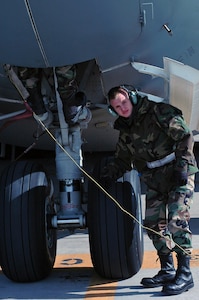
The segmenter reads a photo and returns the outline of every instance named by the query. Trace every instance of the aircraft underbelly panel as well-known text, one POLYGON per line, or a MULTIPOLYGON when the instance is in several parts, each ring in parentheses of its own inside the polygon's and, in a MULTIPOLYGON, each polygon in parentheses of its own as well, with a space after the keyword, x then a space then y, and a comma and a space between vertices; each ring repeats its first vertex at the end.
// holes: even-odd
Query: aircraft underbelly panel
POLYGON ((1 63, 8 63, 14 65, 20 65, 32 67, 41 67, 58 66, 75 63, 105 56, 107 50, 113 55, 118 55, 117 50, 127 47, 139 35, 141 28, 139 21, 139 0, 100 1, 86 0, 82 1, 44 0, 21 0, 17 1, 7 0, 0 3, 0 20, 1 28, 5 29, 0 33, 1 47, 1 54, 0 59, 1 63))

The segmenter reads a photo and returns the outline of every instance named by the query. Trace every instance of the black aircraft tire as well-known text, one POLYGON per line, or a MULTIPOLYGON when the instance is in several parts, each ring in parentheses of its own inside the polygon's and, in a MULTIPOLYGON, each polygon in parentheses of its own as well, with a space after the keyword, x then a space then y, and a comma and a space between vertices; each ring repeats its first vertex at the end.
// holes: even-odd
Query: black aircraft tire
POLYGON ((4 171, 0 179, 0 264, 5 275, 10 279, 17 282, 31 282, 43 279, 51 272, 55 260, 57 239, 56 234, 56 230, 51 228, 49 224, 49 219, 54 213, 54 208, 52 198, 52 184, 43 168, 40 164, 33 162, 20 161, 12 164, 4 171))
MULTIPOLYGON (((136 274, 140 269, 142 264, 144 251, 143 246, 143 233, 142 226, 126 214, 106 195, 93 183, 90 181, 88 191, 88 223, 90 250, 93 265, 97 273, 104 278, 113 279, 126 279, 136 274)), ((142 223, 141 203, 140 182, 137 173, 133 173, 133 180, 136 187, 136 193, 134 192, 133 185, 124 178, 125 182, 115 182, 113 181, 108 191, 118 201, 120 205, 137 218, 142 223)), ((96 167, 94 170, 94 178, 99 179, 105 160, 102 160, 96 167)))

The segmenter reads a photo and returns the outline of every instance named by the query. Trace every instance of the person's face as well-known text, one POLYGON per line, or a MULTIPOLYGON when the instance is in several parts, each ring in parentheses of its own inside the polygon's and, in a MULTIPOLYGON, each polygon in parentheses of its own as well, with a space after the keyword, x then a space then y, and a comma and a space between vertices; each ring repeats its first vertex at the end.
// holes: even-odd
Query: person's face
POLYGON ((119 116, 127 118, 131 115, 133 110, 133 106, 130 100, 127 92, 122 90, 122 91, 118 93, 115 97, 115 98, 110 100, 110 104, 119 116))

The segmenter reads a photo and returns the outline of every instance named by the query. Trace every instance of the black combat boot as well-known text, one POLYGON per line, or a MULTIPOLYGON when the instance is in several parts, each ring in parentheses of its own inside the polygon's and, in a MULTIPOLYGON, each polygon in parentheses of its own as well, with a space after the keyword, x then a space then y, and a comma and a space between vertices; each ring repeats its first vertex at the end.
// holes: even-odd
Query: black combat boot
POLYGON ((141 284, 145 287, 149 287, 151 288, 161 286, 172 281, 175 277, 176 272, 173 264, 173 258, 171 253, 167 254, 158 254, 160 259, 161 269, 154 277, 146 277, 141 280, 141 284))
POLYGON ((177 295, 188 290, 194 286, 194 284, 192 276, 190 269, 190 256, 188 255, 182 254, 178 254, 177 257, 178 262, 178 266, 175 279, 173 282, 166 284, 163 288, 162 292, 167 295, 177 295))

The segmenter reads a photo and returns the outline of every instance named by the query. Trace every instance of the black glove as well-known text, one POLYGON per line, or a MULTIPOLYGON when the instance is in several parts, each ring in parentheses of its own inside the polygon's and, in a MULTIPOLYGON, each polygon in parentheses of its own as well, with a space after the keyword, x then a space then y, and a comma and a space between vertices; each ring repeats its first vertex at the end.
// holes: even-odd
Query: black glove
POLYGON ((173 180, 176 186, 182 186, 187 184, 188 179, 188 175, 186 171, 182 170, 175 170, 173 176, 174 177, 173 180))

